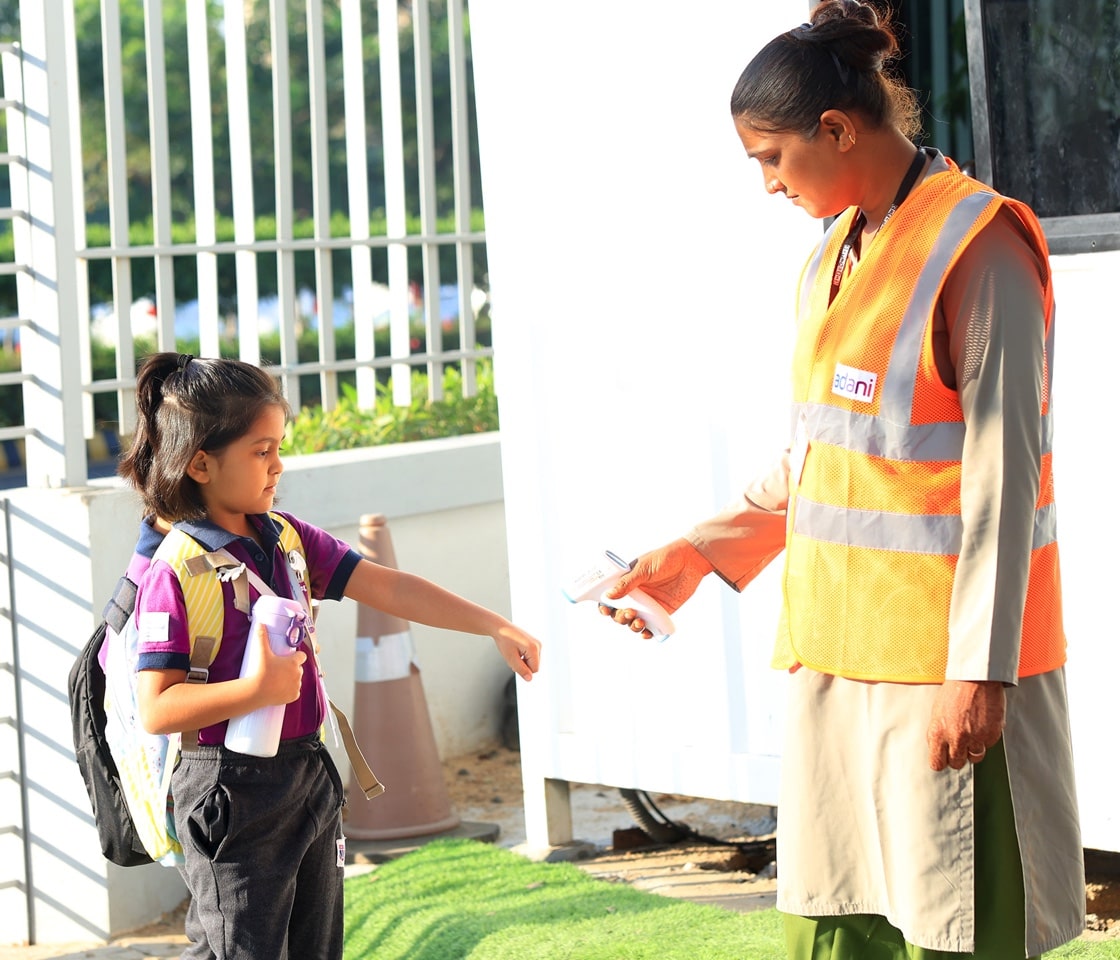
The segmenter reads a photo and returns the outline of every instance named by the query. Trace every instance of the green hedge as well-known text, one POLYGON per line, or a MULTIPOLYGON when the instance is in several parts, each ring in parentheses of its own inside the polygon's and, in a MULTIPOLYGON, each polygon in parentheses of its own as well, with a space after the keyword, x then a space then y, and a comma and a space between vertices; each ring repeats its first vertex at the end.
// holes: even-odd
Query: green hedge
POLYGON ((491 364, 479 363, 475 396, 463 397, 460 371, 454 367, 445 368, 443 383, 443 399, 432 403, 427 401, 427 377, 415 371, 412 378, 412 403, 407 408, 393 405, 390 386, 379 383, 374 410, 358 409, 355 389, 349 385, 343 385, 342 396, 334 409, 325 412, 319 407, 304 407, 290 425, 285 453, 302 454, 364 447, 498 430, 498 414, 491 364))

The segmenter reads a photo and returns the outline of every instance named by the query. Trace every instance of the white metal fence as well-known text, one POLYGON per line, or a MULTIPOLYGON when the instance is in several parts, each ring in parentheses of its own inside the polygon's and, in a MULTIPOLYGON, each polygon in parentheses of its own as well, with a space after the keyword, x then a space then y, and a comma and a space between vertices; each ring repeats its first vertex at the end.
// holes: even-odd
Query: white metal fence
POLYGON ((0 320, 0 328, 18 329, 21 369, 0 376, 0 386, 22 385, 25 423, 0 429, 0 439, 25 438, 28 486, 80 486, 88 476, 85 438, 93 435, 93 396, 114 392, 121 433, 133 428, 135 349, 130 314, 138 295, 151 293, 156 348, 176 350, 176 278, 193 272, 200 355, 218 356, 225 327, 236 325, 236 354, 252 363, 261 361, 260 323, 265 299, 276 304, 280 379, 294 408, 301 406, 301 377, 317 376, 320 401, 329 410, 339 399, 339 373, 352 370, 360 406, 373 406, 378 370, 388 369, 395 403, 410 402, 412 369, 425 370, 431 399, 441 394, 445 364, 460 363, 464 394, 475 392, 475 363, 492 352, 475 335, 476 248, 484 248, 484 232, 473 228, 468 36, 463 0, 345 0, 324 4, 323 0, 175 0, 20 0, 20 39, 1 48, 11 206, 0 214, 10 219, 15 259, 0 270, 16 276, 19 315, 0 320), (90 269, 111 270, 110 326, 117 346, 115 377, 95 379, 92 372, 90 269), (91 246, 86 206, 91 157, 82 136, 103 143, 103 169, 95 172, 107 186, 108 241, 91 246), (349 254, 354 357, 340 357, 335 340, 336 256, 349 254), (86 16, 97 5, 101 40, 100 89, 79 72, 77 11, 86 16), (253 142, 254 121, 262 107, 250 101, 250 77, 264 67, 271 75, 272 144, 253 142), (310 237, 300 231, 293 191, 301 149, 310 151, 310 237), (298 354, 301 294, 315 303, 319 355, 303 360, 298 354), (187 50, 184 71, 171 74, 164 16, 182 18, 185 9, 187 50), (142 9, 146 117, 138 117, 128 84, 136 81, 133 28, 142 9), (169 92, 188 91, 190 144, 169 138, 169 92), (173 213, 172 176, 189 165, 193 232, 173 213), (135 240, 137 177, 150 181, 151 240, 135 240), (440 296, 453 290, 458 345, 446 350, 440 296), (439 168, 453 180, 451 211, 441 218, 437 206, 437 156, 451 155, 439 168), (384 212, 370 208, 371 155, 383 157, 384 212), (433 66, 449 79, 450 112, 437 118, 433 103, 433 66), (93 89, 105 100, 101 130, 81 108, 93 89), (273 167, 272 196, 262 196, 258 165, 265 151, 273 167), (297 290, 297 260, 315 264, 311 290, 297 290), (249 48, 247 28, 267 16, 267 38, 249 48), (154 290, 137 290, 133 272, 141 264, 154 275, 154 290), (454 250, 455 278, 441 277, 440 254, 446 247, 454 250), (293 45, 305 41, 306 75, 294 75, 293 45), (219 142, 213 119, 219 105, 228 120, 228 143, 219 142), (293 83, 306 90, 294 139, 293 83), (433 53, 433 25, 447 29, 446 53, 433 53), (233 274, 234 303, 220 303, 219 283, 233 274), (227 182, 231 208, 223 211, 215 197, 217 181, 227 182), (329 165, 332 139, 344 155, 344 175, 329 165), (415 145, 406 139, 406 102, 414 105, 415 145), (389 327, 388 352, 375 346, 375 324, 389 327), (345 235, 332 235, 332 213, 345 215, 345 235), (373 283, 375 257, 386 267, 387 284, 373 283), (135 131, 147 125, 147 145, 137 152, 135 131), (274 216, 274 229, 261 227, 261 209, 274 216), (371 123, 369 105, 377 105, 380 124, 371 123), (218 226, 232 221, 232 238, 218 226), (371 230, 371 215, 385 230, 371 230))
MULTIPOLYGON (((96 500, 43 489, 81 486, 90 479, 86 440, 94 431, 94 401, 114 394, 121 433, 132 429, 136 366, 133 305, 151 295, 156 349, 177 350, 186 336, 176 321, 184 306, 176 281, 196 292, 198 352, 261 361, 266 300, 276 303, 277 373, 294 408, 311 378, 325 408, 339 401, 341 375, 353 376, 359 404, 372 407, 381 373, 388 376, 395 403, 410 402, 413 370, 426 371, 429 396, 439 397, 446 364, 459 364, 464 394, 475 392, 475 364, 492 353, 475 334, 476 253, 484 249, 485 233, 472 225, 472 110, 466 0, 19 0, 19 28, 0 21, 1 165, 7 167, 9 203, 0 202, 0 240, 8 229, 12 254, 0 263, 0 288, 15 308, 1 311, 0 350, 8 355, 0 390, 21 392, 24 422, 0 425, 0 442, 23 443, 27 487, 0 504, 0 846, 9 869, 0 878, 4 934, 29 941, 104 932, 156 901, 139 876, 108 876, 41 829, 86 831, 89 814, 69 797, 77 777, 67 745, 64 676, 103 589, 92 555, 105 556, 86 518, 58 506, 96 500), (115 350, 115 373, 95 377, 92 357, 100 306, 115 350), (18 522, 47 535, 48 548, 15 545, 8 508, 22 496, 37 505, 17 508, 18 522), (318 355, 300 358, 300 302, 313 300, 318 355), (352 311, 354 356, 341 355, 335 336, 335 302, 352 311), (454 289, 457 344, 450 350, 440 299, 454 289), (90 277, 108 272, 111 292, 102 305, 90 277), (348 268, 350 295, 340 299, 339 263, 348 268), (19 658, 19 637, 44 659, 19 658), (268 112, 270 135, 261 143, 261 110, 268 112), (79 558, 78 568, 66 568, 60 553, 79 558), (105 200, 95 209, 93 182, 105 200), (314 277, 304 291, 300 269, 314 277), (261 177, 262 155, 273 174, 261 177)), ((459 494, 466 486, 460 466, 453 481, 459 494)), ((113 522, 108 534, 116 547, 120 526, 113 522)))

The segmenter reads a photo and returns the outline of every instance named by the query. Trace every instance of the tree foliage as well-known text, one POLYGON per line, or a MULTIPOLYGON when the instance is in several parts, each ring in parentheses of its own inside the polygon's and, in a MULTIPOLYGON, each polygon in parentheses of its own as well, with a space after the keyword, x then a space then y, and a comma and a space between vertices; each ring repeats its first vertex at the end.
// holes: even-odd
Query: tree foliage
MULTIPOLYGON (((218 241, 233 240, 233 200, 224 18, 239 11, 245 18, 255 232, 258 239, 275 237, 277 188, 274 152, 272 65, 274 61, 269 0, 190 0, 204 5, 207 18, 213 158, 218 241)), ((152 193, 145 0, 119 0, 119 60, 107 68, 120 81, 130 242, 152 244, 152 193)), ((104 43, 101 0, 74 0, 82 142, 84 199, 89 247, 108 246, 110 210, 104 43)), ((173 242, 190 243, 196 239, 192 142, 191 97, 201 95, 189 84, 186 5, 182 0, 162 0, 173 242)), ((308 79, 307 0, 287 0, 287 17, 294 235, 313 236, 310 93, 308 79)), ((331 236, 348 235, 341 13, 336 2, 323 2, 331 236)), ((430 0, 430 33, 438 230, 454 233, 449 44, 446 0, 430 0)), ((366 163, 372 235, 385 235, 385 183, 377 5, 363 2, 361 7, 366 108, 366 163)), ((406 198, 409 234, 419 232, 419 187, 414 38, 410 4, 405 0, 398 7, 406 198)), ((90 260, 88 276, 91 302, 107 302, 113 294, 109 260, 90 260)), ((154 265, 151 258, 137 258, 131 263, 134 297, 154 293, 154 265)), ((0 37, 18 37, 19 0, 0 0, 0 37)), ((175 270, 176 301, 187 302, 196 296, 196 274, 189 268, 175 270)), ((336 294, 350 282, 350 253, 338 250, 332 255, 336 294)), ((468 42, 468 89, 472 182, 479 180, 468 42)), ((262 295, 276 291, 275 257, 257 258, 262 295)), ((223 309, 235 309, 235 271, 222 268, 219 279, 223 309)), ((0 277, 0 313, 16 312, 16 285, 13 277, 0 277)), ((313 287, 316 267, 309 254, 295 257, 298 284, 313 287)), ((0 223, 0 259, 13 259, 11 227, 0 223)), ((385 254, 371 252, 373 279, 383 282, 388 278, 385 254)), ((455 277, 454 249, 441 249, 441 276, 455 277)), ((486 268, 484 246, 474 249, 475 278, 484 283, 486 268)), ((419 278, 422 272, 419 248, 409 249, 409 276, 419 278)), ((0 207, 9 203, 7 178, 0 178, 0 207)), ((470 229, 482 230, 481 212, 476 202, 470 229)))
MULTIPOLYGON (((268 0, 224 3, 220 0, 199 0, 207 5, 214 174, 218 213, 232 215, 232 184, 223 18, 243 10, 245 18, 255 213, 276 213, 272 66, 275 61, 268 0)), ((108 66, 121 77, 131 220, 144 221, 151 217, 152 198, 144 1, 120 0, 120 64, 108 66)), ((90 222, 107 222, 109 207, 101 0, 75 0, 75 14, 87 216, 90 222)), ((188 69, 186 4, 179 0, 162 1, 173 219, 177 222, 191 221, 194 209, 191 140, 191 88, 188 69)), ((311 131, 306 0, 288 0, 287 17, 292 170, 291 187, 296 218, 309 216, 312 210, 311 131)), ((430 23, 435 158, 439 213, 450 213, 452 201, 451 96, 446 0, 432 0, 430 23)), ((337 3, 323 3, 329 169, 331 210, 346 210, 346 164, 344 141, 341 14, 337 3)), ((373 210, 384 207, 385 179, 376 5, 364 3, 361 7, 366 105, 368 187, 373 210)), ((398 8, 407 203, 410 214, 419 214, 413 23, 407 2, 398 8)), ((478 164, 471 108, 471 162, 477 183, 478 164)), ((473 103, 473 89, 468 89, 468 102, 473 103)))

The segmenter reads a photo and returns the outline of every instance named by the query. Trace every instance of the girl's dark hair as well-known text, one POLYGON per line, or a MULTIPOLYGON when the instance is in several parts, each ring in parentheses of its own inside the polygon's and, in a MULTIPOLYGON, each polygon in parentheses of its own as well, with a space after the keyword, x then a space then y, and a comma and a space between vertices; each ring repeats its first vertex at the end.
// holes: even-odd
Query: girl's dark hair
POLYGON ((914 92, 897 76, 886 69, 888 63, 899 55, 898 43, 886 15, 861 0, 825 0, 812 10, 811 22, 775 37, 753 58, 739 78, 731 98, 732 117, 759 132, 796 132, 809 139, 817 131, 820 116, 830 108, 859 114, 876 129, 892 124, 911 140, 920 132, 920 108, 914 92))
POLYGON ((279 406, 288 417, 291 411, 274 378, 260 367, 235 359, 197 359, 189 355, 166 352, 153 355, 145 362, 137 378, 136 393, 138 421, 131 445, 117 472, 142 494, 145 510, 170 522, 203 517, 206 511, 199 486, 186 472, 196 452, 219 453, 247 432, 266 407, 279 406))

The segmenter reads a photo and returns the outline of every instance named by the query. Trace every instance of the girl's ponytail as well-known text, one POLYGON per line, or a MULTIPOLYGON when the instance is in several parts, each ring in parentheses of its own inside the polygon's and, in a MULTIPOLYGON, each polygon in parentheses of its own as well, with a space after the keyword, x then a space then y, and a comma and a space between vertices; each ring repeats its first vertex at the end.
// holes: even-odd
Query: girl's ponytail
POLYGON ((130 447, 118 466, 118 473, 143 495, 147 492, 152 467, 156 454, 156 440, 158 433, 156 418, 163 398, 162 387, 164 380, 176 367, 178 355, 173 353, 161 353, 152 356, 145 362, 139 373, 135 390, 137 413, 137 424, 130 447))

